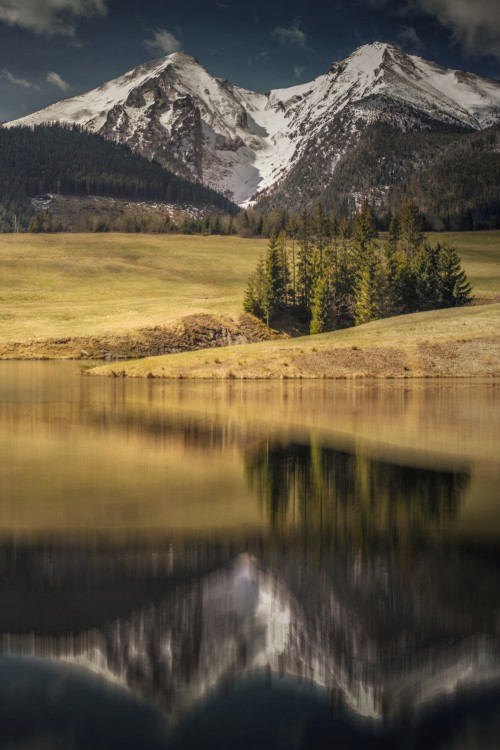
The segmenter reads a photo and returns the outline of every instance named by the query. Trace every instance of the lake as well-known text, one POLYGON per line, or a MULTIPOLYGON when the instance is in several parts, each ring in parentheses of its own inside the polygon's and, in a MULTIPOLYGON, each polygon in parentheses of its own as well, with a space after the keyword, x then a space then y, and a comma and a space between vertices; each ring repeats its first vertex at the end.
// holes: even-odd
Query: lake
POLYGON ((500 742, 500 382, 494 380, 202 382, 87 378, 70 362, 0 362, 0 748, 332 748, 498 749, 500 742))

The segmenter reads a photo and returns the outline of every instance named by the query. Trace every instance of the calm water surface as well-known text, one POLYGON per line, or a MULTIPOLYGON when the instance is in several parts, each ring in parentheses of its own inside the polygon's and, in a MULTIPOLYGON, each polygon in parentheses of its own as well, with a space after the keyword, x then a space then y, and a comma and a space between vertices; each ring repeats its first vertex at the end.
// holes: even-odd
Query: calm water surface
POLYGON ((80 377, 74 363, 1 363, 0 368, 0 748, 401 748, 498 749, 500 741, 500 383, 494 381, 205 383, 111 380, 80 377))

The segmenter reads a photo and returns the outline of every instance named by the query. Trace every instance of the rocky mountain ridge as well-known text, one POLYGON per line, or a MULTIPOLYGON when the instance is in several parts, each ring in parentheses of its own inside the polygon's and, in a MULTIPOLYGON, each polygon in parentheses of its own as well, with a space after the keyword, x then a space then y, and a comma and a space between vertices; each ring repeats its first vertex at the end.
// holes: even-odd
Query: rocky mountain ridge
MULTIPOLYGON (((243 205, 280 193, 285 198, 287 185, 307 199, 327 188, 344 160, 372 127, 382 124, 399 133, 441 133, 458 135, 484 129, 500 120, 500 82, 466 72, 448 69, 383 42, 359 47, 343 61, 333 63, 328 72, 305 84, 263 93, 252 92, 211 75, 196 59, 182 52, 145 64, 90 92, 68 99, 7 125, 32 125, 54 121, 77 124, 112 140, 126 144, 134 150, 182 174, 201 181, 243 205)), ((377 184, 379 198, 388 189, 388 185, 377 184)), ((384 153, 376 154, 377 161, 384 160, 384 153)))

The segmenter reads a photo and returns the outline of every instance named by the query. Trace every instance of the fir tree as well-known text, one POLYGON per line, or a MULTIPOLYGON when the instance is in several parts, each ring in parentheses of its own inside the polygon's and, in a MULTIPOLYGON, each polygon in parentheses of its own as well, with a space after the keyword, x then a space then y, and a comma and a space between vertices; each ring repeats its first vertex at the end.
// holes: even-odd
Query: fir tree
POLYGON ((395 251, 398 249, 398 244, 400 237, 400 219, 397 213, 391 216, 389 227, 389 243, 392 249, 395 251))
POLYGON ((454 247, 448 243, 444 243, 439 249, 438 265, 439 271, 439 304, 443 307, 449 307, 462 306, 468 304, 472 298, 472 290, 465 273, 462 268, 460 259, 454 247))
POLYGON ((262 320, 265 318, 265 290, 266 286, 265 273, 265 266, 263 257, 261 256, 258 262, 256 270, 250 277, 248 281, 244 296, 243 307, 245 311, 256 316, 262 320))
POLYGON ((311 233, 310 218, 307 211, 303 211, 300 217, 298 235, 299 248, 297 255, 297 301, 302 310, 307 313, 310 311, 311 303, 313 275, 311 251, 311 233))
POLYGON ((430 310, 440 306, 440 281, 439 266, 440 246, 432 246, 427 243, 420 248, 414 259, 413 266, 413 274, 415 282, 415 310, 430 310))
POLYGON ((358 254, 360 259, 362 259, 368 248, 371 245, 378 234, 376 227, 373 211, 368 204, 364 204, 360 212, 355 215, 353 222, 353 243, 354 251, 358 254))
POLYGON ((272 234, 269 241, 265 265, 264 311, 267 324, 278 315, 283 312, 286 306, 286 290, 285 276, 279 242, 275 234, 272 234))
POLYGON ((332 253, 331 277, 330 281, 333 311, 332 316, 332 328, 344 328, 353 325, 354 319, 353 314, 355 281, 348 244, 344 238, 332 253))
POLYGON ((398 218, 399 224, 399 239, 401 243, 401 247, 407 258, 411 261, 417 253, 425 240, 422 230, 422 218, 417 206, 409 200, 404 203, 398 218))
POLYGON ((367 251, 361 269, 357 290, 355 305, 354 316, 356 325, 360 325, 375 320, 380 317, 381 309, 381 292, 380 283, 381 279, 380 268, 380 262, 373 244, 367 248, 367 251))
POLYGON ((332 326, 332 303, 331 294, 327 278, 324 274, 318 278, 315 285, 313 296, 311 315, 310 330, 310 334, 318 334, 330 330, 332 326))
POLYGON ((292 292, 291 285, 291 278, 288 255, 287 236, 286 231, 282 230, 278 236, 279 257, 282 276, 282 283, 284 292, 283 301, 283 308, 286 309, 291 303, 292 292))
POLYGON ((386 270, 387 268, 386 285, 386 296, 384 304, 384 313, 387 315, 398 315, 404 312, 408 306, 413 293, 412 279, 408 261, 405 255, 400 251, 396 249, 394 244, 390 238, 384 247, 386 270))

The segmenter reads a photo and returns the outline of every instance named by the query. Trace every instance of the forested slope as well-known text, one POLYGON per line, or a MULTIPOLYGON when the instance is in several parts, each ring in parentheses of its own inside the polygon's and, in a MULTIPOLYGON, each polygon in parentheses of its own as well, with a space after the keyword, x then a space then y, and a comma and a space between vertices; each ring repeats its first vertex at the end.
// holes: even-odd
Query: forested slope
POLYGON ((41 125, 36 127, 0 128, 0 231, 12 231, 16 223, 18 228, 25 229, 34 213, 31 198, 48 193, 56 193, 80 196, 97 195, 146 201, 160 201, 177 204, 191 204, 232 212, 237 209, 229 200, 211 189, 167 171, 157 163, 133 153, 125 146, 116 144, 74 126, 41 125))

